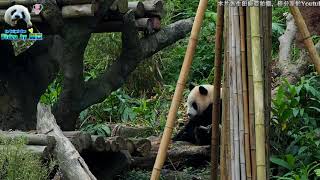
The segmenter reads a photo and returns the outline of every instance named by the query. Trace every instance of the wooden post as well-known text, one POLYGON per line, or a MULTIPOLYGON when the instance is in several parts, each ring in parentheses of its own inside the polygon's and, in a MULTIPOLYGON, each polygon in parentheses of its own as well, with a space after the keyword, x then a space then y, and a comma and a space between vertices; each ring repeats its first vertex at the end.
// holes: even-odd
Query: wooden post
POLYGON ((266 162, 265 141, 265 127, 264 120, 265 122, 264 113, 264 92, 263 88, 264 86, 262 74, 262 65, 261 50, 260 35, 261 37, 260 30, 259 7, 250 7, 251 28, 252 50, 252 64, 253 74, 254 96, 255 120, 256 145, 256 155, 257 177, 258 180, 266 180, 266 162))
POLYGON ((320 59, 309 32, 302 15, 301 14, 299 8, 295 6, 289 6, 289 8, 297 26, 302 36, 303 40, 304 43, 309 53, 309 55, 311 59, 315 66, 315 68, 318 74, 320 74, 320 59))
POLYGON ((190 69, 198 40, 198 36, 200 31, 203 20, 204 14, 208 4, 208 0, 200 0, 196 15, 192 29, 187 49, 184 60, 176 86, 175 92, 173 97, 165 127, 163 135, 161 141, 157 156, 153 169, 151 177, 151 180, 158 180, 160 177, 160 173, 163 165, 166 158, 166 154, 170 141, 178 108, 181 102, 183 92, 185 85, 190 69))
POLYGON ((222 116, 220 116, 220 100, 221 82, 222 50, 222 40, 223 34, 224 12, 224 7, 218 5, 217 8, 217 20, 216 24, 215 45, 215 52, 214 73, 214 84, 213 101, 212 122, 212 126, 211 159, 211 179, 213 180, 217 180, 218 178, 218 155, 219 143, 218 139, 219 135, 219 124, 220 120, 218 119, 222 116))

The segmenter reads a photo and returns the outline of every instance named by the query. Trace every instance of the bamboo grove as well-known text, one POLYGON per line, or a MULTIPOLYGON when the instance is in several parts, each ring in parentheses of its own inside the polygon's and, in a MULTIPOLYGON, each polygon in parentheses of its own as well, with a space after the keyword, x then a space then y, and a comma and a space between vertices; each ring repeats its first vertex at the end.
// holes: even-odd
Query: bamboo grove
MULTIPOLYGON (((216 73, 214 85, 222 84, 223 92, 222 97, 222 126, 220 140, 220 154, 213 154, 213 161, 220 155, 220 180, 235 179, 267 179, 268 175, 268 157, 269 151, 268 144, 269 138, 268 138, 270 114, 270 105, 271 101, 270 94, 269 64, 271 61, 271 25, 272 21, 271 16, 271 8, 267 7, 252 7, 248 8, 242 7, 235 7, 225 6, 223 15, 219 18, 224 18, 223 32, 224 52, 214 52, 217 54, 224 54, 224 58, 223 63, 215 63, 215 68, 220 65, 223 70, 223 82, 219 82, 220 78, 220 73, 216 73)), ((212 180, 219 176, 213 162, 212 162, 212 180)), ((222 34, 219 30, 217 25, 216 34, 222 34)), ((217 136, 217 132, 213 131, 213 138, 217 136)))

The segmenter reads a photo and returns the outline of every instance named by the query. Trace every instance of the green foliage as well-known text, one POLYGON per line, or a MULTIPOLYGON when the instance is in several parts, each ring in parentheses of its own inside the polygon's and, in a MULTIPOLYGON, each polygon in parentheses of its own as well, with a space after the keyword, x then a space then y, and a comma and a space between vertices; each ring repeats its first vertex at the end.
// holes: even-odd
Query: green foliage
POLYGON ((278 88, 277 93, 272 101, 272 110, 273 116, 271 124, 271 128, 275 133, 271 133, 271 143, 274 156, 270 159, 279 168, 273 167, 278 170, 278 177, 280 174, 284 178, 302 179, 314 177, 313 170, 319 165, 320 157, 320 134, 319 121, 320 109, 318 108, 320 105, 320 77, 312 74, 311 75, 301 78, 301 80, 297 85, 292 85, 285 81, 278 88))
POLYGON ((48 167, 43 166, 41 163, 40 157, 35 157, 32 153, 25 149, 25 142, 24 138, 13 139, 15 140, 10 139, 0 138, 0 143, 2 148, 0 152, 0 179, 5 180, 44 180, 48 179, 49 173, 52 169, 55 163, 51 162, 48 167))
POLYGON ((62 79, 62 76, 58 76, 51 84, 50 83, 46 91, 40 98, 40 102, 47 105, 52 105, 57 102, 58 99, 61 91, 62 89, 61 83, 62 79))
POLYGON ((138 124, 146 126, 153 127, 156 132, 160 132, 164 127, 166 119, 167 112, 171 101, 171 96, 174 90, 174 86, 165 86, 161 89, 157 88, 154 89, 155 95, 149 98, 144 97, 142 98, 135 98, 129 95, 122 89, 112 92, 110 96, 103 102, 99 104, 95 105, 91 107, 87 110, 81 113, 80 117, 82 124, 83 130, 87 131, 96 126, 92 125, 88 127, 88 124, 95 124, 106 123, 106 121, 117 122, 121 122, 132 125, 138 124))

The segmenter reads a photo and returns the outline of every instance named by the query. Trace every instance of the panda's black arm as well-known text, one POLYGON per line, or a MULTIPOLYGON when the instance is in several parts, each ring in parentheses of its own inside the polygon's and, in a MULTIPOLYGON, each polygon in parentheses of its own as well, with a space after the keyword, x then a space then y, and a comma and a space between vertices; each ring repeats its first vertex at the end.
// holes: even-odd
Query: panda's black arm
POLYGON ((190 121, 183 127, 184 128, 180 130, 172 139, 174 141, 185 141, 193 143, 195 142, 194 130, 196 126, 196 124, 194 122, 190 121))

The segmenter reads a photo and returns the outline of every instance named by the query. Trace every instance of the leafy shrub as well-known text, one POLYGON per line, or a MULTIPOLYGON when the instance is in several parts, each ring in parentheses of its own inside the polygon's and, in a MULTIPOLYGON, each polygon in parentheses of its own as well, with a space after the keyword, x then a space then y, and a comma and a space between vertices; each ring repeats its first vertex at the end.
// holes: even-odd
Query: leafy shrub
POLYGON ((272 150, 274 155, 271 159, 272 162, 283 168, 275 168, 274 170, 275 174, 282 174, 284 178, 288 176, 293 177, 297 175, 297 177, 308 175, 309 178, 313 177, 314 173, 309 172, 310 168, 313 171, 318 165, 320 158, 320 138, 320 130, 319 126, 320 114, 320 86, 319 82, 320 77, 312 74, 311 75, 301 78, 301 81, 296 85, 290 85, 287 81, 283 81, 283 84, 279 86, 277 93, 272 101, 272 110, 273 116, 271 124, 271 128, 275 133, 271 133, 271 140, 272 150))
POLYGON ((11 140, 10 139, 0 138, 0 143, 2 148, 0 152, 0 179, 5 180, 44 180, 48 179, 48 175, 53 167, 54 163, 50 162, 48 167, 43 166, 39 157, 33 156, 35 155, 25 149, 25 142, 26 142, 23 138, 11 140))

